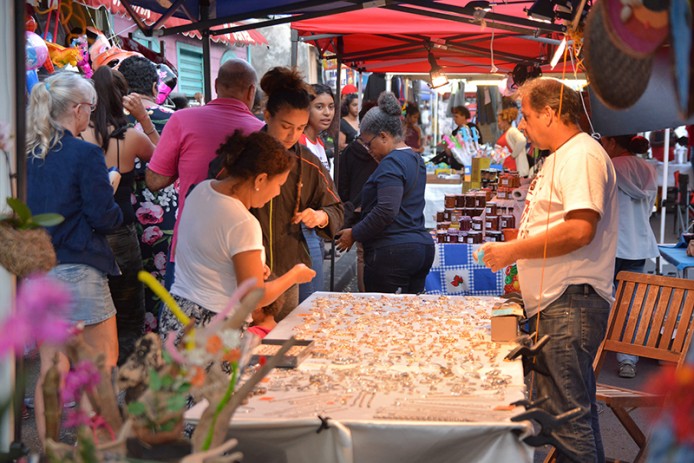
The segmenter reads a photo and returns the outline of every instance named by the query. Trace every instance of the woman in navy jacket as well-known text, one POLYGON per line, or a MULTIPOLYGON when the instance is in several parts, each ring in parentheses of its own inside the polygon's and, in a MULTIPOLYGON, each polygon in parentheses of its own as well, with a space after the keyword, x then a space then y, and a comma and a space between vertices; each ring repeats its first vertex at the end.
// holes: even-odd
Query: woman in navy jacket
POLYGON ((341 250, 349 249, 355 240, 364 245, 364 284, 367 292, 397 293, 415 294, 423 291, 426 277, 434 260, 434 242, 424 226, 424 192, 426 184, 426 170, 421 156, 404 143, 400 103, 391 92, 385 92, 379 97, 378 106, 368 111, 361 124, 360 141, 380 163, 362 189, 362 220, 350 229, 342 230, 337 246, 341 250))
MULTIPOLYGON (((70 72, 63 72, 54 75, 33 87, 27 114, 27 184, 28 204, 33 214, 57 213, 65 217, 62 223, 49 229, 59 264, 49 273, 69 286, 72 296, 70 322, 84 322, 84 338, 87 344, 96 351, 105 353, 106 368, 115 367, 118 354, 118 347, 114 307, 106 276, 120 273, 105 236, 110 231, 122 223, 122 214, 113 197, 114 191, 109 181, 103 150, 76 137, 87 128, 91 113, 96 103, 96 93, 90 81, 70 72)), ((67 373, 69 366, 66 356, 53 346, 41 345, 40 349, 41 371, 35 394, 35 414, 40 437, 45 438, 44 408, 41 387, 45 373, 52 364, 55 353, 59 354, 61 375, 67 373)))

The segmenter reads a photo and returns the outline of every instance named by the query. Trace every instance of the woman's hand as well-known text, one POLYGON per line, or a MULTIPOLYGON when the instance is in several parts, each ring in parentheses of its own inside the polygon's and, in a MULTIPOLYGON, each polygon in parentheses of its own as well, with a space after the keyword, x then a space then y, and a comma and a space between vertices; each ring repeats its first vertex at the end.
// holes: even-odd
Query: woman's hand
POLYGON ((138 122, 142 123, 144 119, 148 119, 149 116, 145 107, 139 95, 132 93, 123 97, 122 102, 124 107, 138 122))
POLYGON ((354 243, 351 227, 347 229, 341 230, 339 234, 337 235, 338 239, 336 241, 336 248, 341 252, 345 252, 349 251, 354 243))
POLYGON ((303 264, 297 264, 290 270, 293 274, 295 282, 299 284, 306 283, 310 282, 316 275, 316 272, 302 263, 303 264))
POLYGON ((323 228, 328 225, 329 220, 329 216, 325 211, 321 210, 316 211, 316 210, 309 208, 302 210, 294 216, 291 223, 297 224, 303 222, 306 227, 311 228, 320 227, 318 228, 323 228))
POLYGON ((264 264, 263 269, 263 279, 264 281, 268 279, 271 275, 272 271, 271 270, 268 266, 264 264))

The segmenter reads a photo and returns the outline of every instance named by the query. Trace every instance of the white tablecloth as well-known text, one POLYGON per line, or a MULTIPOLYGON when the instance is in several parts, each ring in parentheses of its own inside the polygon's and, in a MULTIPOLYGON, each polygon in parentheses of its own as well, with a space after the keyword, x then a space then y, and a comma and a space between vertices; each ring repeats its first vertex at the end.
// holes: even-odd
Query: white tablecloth
POLYGON ((424 211, 425 225, 426 228, 431 229, 436 228, 436 212, 444 210, 444 198, 446 194, 462 194, 462 184, 437 184, 427 183, 425 191, 425 207, 424 211))
MULTIPOLYGON (((689 187, 690 191, 694 190, 694 174, 691 163, 677 164, 671 161, 668 165, 668 170, 667 187, 672 189, 675 185, 674 172, 678 171, 682 174, 689 175, 689 187)), ((653 159, 649 159, 648 162, 656 168, 657 179, 658 187, 662 186, 664 163, 653 159)))
MULTIPOLYGON (((229 433, 240 440, 249 461, 393 463, 416 462, 533 462, 533 450, 519 440, 530 429, 529 422, 515 423, 508 419, 524 410, 506 408, 509 403, 524 397, 521 361, 507 362, 502 360, 513 345, 490 343, 488 315, 495 298, 315 293, 272 331, 268 338, 285 339, 292 335, 305 339, 312 334, 315 345, 313 355, 294 370, 274 370, 264 384, 268 392, 254 397, 235 413, 229 433), (318 416, 329 417, 330 428, 317 433, 320 422, 318 416), (503 378, 501 385, 492 386, 496 378, 503 378)), ((195 423, 207 404, 201 403, 186 413, 186 419, 195 423)))

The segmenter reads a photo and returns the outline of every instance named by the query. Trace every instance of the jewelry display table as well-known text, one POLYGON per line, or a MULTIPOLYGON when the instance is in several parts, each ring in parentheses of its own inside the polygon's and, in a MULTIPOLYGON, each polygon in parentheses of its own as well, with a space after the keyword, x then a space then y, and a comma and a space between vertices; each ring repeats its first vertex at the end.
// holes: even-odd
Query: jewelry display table
MULTIPOLYGON (((268 377, 261 390, 236 412, 230 426, 230 435, 238 439, 249 461, 376 463, 393 462, 533 462, 533 450, 519 440, 533 429, 528 422, 513 423, 509 419, 525 410, 521 407, 510 407, 509 403, 525 398, 521 361, 504 361, 503 357, 515 346, 490 342, 490 314, 496 298, 333 293, 317 292, 305 301, 270 333, 266 339, 314 339, 312 355, 295 369, 276 369, 268 377)), ((196 423, 206 405, 203 401, 187 412, 186 419, 196 423)))

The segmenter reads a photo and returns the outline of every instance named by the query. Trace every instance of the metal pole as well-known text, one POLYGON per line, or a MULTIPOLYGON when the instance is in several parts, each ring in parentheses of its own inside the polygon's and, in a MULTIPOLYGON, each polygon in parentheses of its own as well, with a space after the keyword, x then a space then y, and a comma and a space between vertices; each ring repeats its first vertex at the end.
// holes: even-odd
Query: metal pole
MULTIPOLYGON (((341 78, 342 56, 344 49, 343 37, 341 35, 337 40, 336 67, 337 65, 336 76, 336 96, 340 105, 337 107, 341 107, 341 78)), ((336 124, 335 134, 333 134, 334 164, 334 182, 335 186, 339 191, 339 162, 340 158, 339 145, 340 123, 336 124)), ((331 254, 330 291, 334 292, 335 274, 335 256, 336 250, 334 237, 331 242, 331 254)), ((337 117, 340 119, 339 108, 337 112, 337 117)))
POLYGON ((298 31, 294 29, 291 29, 291 48, 290 63, 292 67, 296 67, 298 60, 298 46, 299 38, 298 31))
MULTIPOLYGON (((204 99, 207 104, 212 98, 211 73, 210 39, 210 33, 208 29, 201 32, 202 37, 203 57, 204 92, 204 99)), ((200 3, 200 7, 201 21, 206 21, 209 17, 209 0, 202 0, 200 3)))
MULTIPOLYGON (((669 128, 665 130, 663 165, 663 172, 661 192, 661 199, 660 203, 661 209, 660 238, 660 245, 664 244, 666 213, 666 204, 667 200, 669 157, 670 135, 670 130, 669 128)), ((662 274, 662 268, 663 264, 662 259, 659 259, 659 274, 662 274)))

